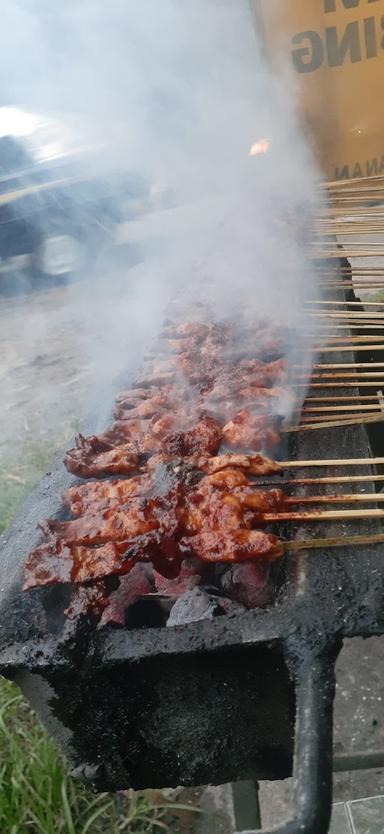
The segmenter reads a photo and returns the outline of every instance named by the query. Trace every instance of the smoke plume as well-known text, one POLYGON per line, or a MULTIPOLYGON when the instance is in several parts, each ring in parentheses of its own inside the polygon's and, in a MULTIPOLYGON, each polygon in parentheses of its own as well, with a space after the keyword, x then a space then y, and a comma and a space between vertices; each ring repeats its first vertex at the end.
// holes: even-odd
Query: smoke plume
MULTIPOLYGON (((304 252, 305 223, 316 205, 316 167, 298 124, 290 90, 269 69, 248 0, 90 0, 3 0, 0 39, 0 87, 3 104, 22 106, 27 111, 57 116, 81 134, 83 146, 94 149, 82 157, 84 177, 97 177, 107 184, 120 173, 143 176, 153 195, 166 195, 165 206, 160 197, 156 208, 127 227, 128 242, 139 246, 141 264, 128 270, 121 255, 118 265, 104 263, 97 285, 88 273, 86 281, 58 293, 59 314, 53 304, 27 300, 24 309, 26 325, 18 334, 25 362, 36 354, 36 339, 47 346, 53 325, 62 316, 74 353, 71 374, 92 366, 92 372, 75 403, 80 416, 89 410, 91 401, 98 400, 100 420, 111 403, 112 379, 134 367, 146 343, 156 335, 168 300, 187 287, 214 304, 219 318, 235 312, 249 320, 268 315, 279 325, 294 327, 296 345, 308 354, 309 347, 302 317, 303 292, 311 280, 304 252)), ((35 422, 55 421, 64 390, 42 370, 33 393, 37 400, 35 422), (56 406, 47 412, 45 401, 56 406)), ((19 429, 25 415, 19 403, 19 429)))

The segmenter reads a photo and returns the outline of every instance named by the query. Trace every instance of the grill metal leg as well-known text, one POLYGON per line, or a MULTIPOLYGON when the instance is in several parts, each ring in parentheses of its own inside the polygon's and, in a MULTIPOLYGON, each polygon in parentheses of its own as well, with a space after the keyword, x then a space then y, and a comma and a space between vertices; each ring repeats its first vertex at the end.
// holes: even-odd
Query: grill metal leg
POLYGON ((257 782, 253 781, 241 781, 232 784, 232 791, 235 825, 235 830, 238 831, 256 830, 261 829, 261 817, 259 801, 259 787, 257 782))

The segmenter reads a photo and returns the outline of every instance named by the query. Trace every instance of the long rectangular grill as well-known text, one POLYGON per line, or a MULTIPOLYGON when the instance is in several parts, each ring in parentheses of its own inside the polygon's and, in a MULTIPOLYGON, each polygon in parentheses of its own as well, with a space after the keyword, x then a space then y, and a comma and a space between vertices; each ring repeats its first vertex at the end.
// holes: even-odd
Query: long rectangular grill
MULTIPOLYGON (((37 543, 36 524, 42 517, 61 516, 60 496, 74 481, 62 466, 61 455, 24 506, 10 531, 3 538, 1 572, 3 604, 0 626, 0 667, 3 673, 15 679, 69 755, 79 775, 101 790, 221 783, 242 778, 277 779, 290 775, 295 746, 296 812, 299 823, 320 834, 326 830, 331 798, 332 711, 335 660, 343 637, 378 635, 384 632, 384 579, 382 567, 382 546, 291 553, 285 562, 285 573, 276 605, 266 610, 252 610, 237 617, 198 622, 172 629, 102 630, 79 629, 52 616, 41 591, 23 595, 20 590, 21 573, 26 554, 37 543), (295 708, 298 720, 294 745, 295 708)), ((361 459, 371 456, 365 426, 351 425, 320 431, 304 431, 292 435, 289 449, 292 461, 333 458, 361 459)), ((340 521, 326 528, 303 522, 289 528, 290 538, 309 538, 340 533, 340 521)), ((339 468, 336 474, 355 477, 372 474, 370 465, 339 468)), ((359 535, 381 533, 379 520, 359 523, 359 535)), ((297 468, 291 478, 317 477, 319 469, 297 468)), ((344 363, 351 361, 351 353, 333 353, 331 362, 344 363)), ((335 468, 323 466, 321 477, 335 477, 335 468)), ((359 481, 348 483, 348 492, 359 492, 359 481)), ((324 494, 335 493, 335 484, 322 485, 324 494)), ((60 598, 60 588, 51 591, 51 602, 60 598)), ((374 484, 370 481, 365 488, 372 491, 374 504, 374 484)))

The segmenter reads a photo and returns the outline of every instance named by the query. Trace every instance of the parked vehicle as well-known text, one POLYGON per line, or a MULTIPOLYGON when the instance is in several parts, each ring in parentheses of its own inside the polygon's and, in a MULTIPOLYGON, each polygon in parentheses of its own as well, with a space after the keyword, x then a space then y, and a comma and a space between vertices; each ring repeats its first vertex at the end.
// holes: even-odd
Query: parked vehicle
POLYGON ((100 247, 111 245, 114 239, 114 230, 117 225, 136 218, 150 209, 152 190, 141 175, 116 173, 103 177, 93 174, 99 169, 94 162, 94 149, 78 141, 66 122, 26 112, 17 108, 0 107, 0 272, 9 274, 14 270, 27 270, 31 282, 40 279, 53 280, 61 276, 78 275, 100 250, 100 247))

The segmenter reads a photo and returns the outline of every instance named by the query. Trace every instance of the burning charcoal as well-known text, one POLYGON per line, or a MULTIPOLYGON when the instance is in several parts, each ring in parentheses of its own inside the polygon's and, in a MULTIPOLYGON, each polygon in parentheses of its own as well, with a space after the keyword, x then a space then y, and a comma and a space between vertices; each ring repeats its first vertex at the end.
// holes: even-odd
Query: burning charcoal
POLYGON ((229 599, 240 603, 248 609, 261 607, 265 607, 271 603, 272 599, 272 588, 268 582, 269 574, 269 565, 261 562, 255 563, 246 563, 233 565, 222 574, 220 580, 220 586, 222 590, 229 599))
POLYGON ((222 612, 216 598, 209 595, 205 591, 196 587, 191 590, 185 591, 177 600, 173 606, 167 622, 167 627, 179 626, 185 624, 195 622, 206 619, 212 619, 222 612))
POLYGON ((216 597, 218 605, 223 613, 228 616, 235 616, 243 613, 247 610, 245 606, 240 603, 226 597, 216 597))
POLYGON ((152 593, 154 589, 154 581, 152 569, 149 565, 143 565, 137 564, 128 575, 121 578, 119 586, 110 596, 108 605, 104 610, 101 622, 102 625, 110 623, 124 626, 126 618, 126 610, 139 599, 147 594, 152 593))
POLYGON ((172 597, 180 597, 186 590, 191 590, 202 582, 202 578, 203 572, 207 570, 201 563, 193 559, 185 559, 182 563, 179 575, 174 579, 167 579, 156 571, 154 571, 154 576, 156 588, 159 593, 172 597))

